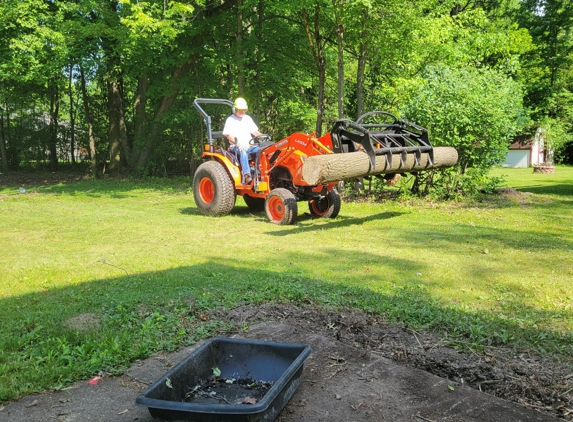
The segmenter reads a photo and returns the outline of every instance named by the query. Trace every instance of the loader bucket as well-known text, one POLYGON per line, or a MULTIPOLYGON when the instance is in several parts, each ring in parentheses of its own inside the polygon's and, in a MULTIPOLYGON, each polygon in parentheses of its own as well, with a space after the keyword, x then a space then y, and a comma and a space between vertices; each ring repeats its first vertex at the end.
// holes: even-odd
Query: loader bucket
POLYGON ((408 155, 413 155, 416 165, 422 161, 422 154, 426 154, 430 165, 434 163, 433 149, 426 129, 422 127, 404 120, 399 120, 391 114, 386 112, 374 111, 361 116, 356 122, 349 120, 340 120, 336 121, 331 132, 334 153, 353 152, 362 149, 369 157, 371 170, 375 170, 376 165, 375 160, 376 156, 385 155, 389 166, 392 166, 393 154, 399 155, 402 166, 406 162, 408 155), (363 123, 364 118, 372 116, 389 117, 392 121, 388 123, 363 123))

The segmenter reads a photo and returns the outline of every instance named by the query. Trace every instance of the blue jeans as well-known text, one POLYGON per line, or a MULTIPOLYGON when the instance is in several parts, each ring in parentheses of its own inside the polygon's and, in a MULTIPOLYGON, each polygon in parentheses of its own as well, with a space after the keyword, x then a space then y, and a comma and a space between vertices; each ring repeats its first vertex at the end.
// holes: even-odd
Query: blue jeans
POLYGON ((239 155, 241 171, 242 175, 251 174, 250 169, 248 157, 250 153, 255 153, 258 151, 259 147, 260 146, 256 145, 251 147, 246 151, 242 150, 238 150, 235 146, 230 148, 234 151, 239 151, 239 155))

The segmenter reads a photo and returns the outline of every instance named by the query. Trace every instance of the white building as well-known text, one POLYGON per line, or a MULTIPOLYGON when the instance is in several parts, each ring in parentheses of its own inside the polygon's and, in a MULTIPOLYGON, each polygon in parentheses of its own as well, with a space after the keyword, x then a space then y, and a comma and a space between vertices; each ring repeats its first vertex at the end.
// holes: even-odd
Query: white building
POLYGON ((546 131, 540 127, 532 138, 532 135, 527 135, 516 137, 510 146, 505 161, 501 165, 504 167, 519 168, 530 167, 536 165, 552 162, 553 158, 553 154, 545 140, 546 131))

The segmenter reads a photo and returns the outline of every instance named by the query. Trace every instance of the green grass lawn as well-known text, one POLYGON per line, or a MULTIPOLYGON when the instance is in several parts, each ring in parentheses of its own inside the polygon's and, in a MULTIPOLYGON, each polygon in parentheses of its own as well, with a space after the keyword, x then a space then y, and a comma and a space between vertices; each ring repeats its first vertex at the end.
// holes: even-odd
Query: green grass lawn
POLYGON ((386 202, 344 203, 339 217, 331 220, 311 219, 305 203, 299 203, 299 223, 293 226, 278 226, 268 223, 264 214, 251 214, 240 198, 232 215, 214 219, 197 213, 188 179, 138 181, 92 180, 63 184, 27 185, 25 194, 18 193, 19 185, 9 185, 0 180, 0 403, 44 388, 61 388, 76 379, 91 377, 99 371, 120 373, 134 360, 160 350, 171 350, 229 328, 221 322, 202 317, 209 309, 270 301, 294 302, 338 308, 346 305, 386 316, 388 320, 446 334, 453 344, 478 351, 497 345, 532 349, 567 361, 573 351, 573 167, 558 167, 555 175, 536 175, 529 169, 495 169, 491 174, 505 177, 505 185, 517 189, 472 203, 386 202), (90 330, 78 330, 74 317, 93 322, 90 330))

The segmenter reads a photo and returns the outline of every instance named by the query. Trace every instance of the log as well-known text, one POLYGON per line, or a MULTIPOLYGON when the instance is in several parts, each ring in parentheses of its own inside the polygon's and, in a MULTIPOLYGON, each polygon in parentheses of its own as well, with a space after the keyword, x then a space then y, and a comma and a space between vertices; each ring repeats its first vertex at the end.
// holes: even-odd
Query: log
POLYGON ((391 167, 388 162, 385 155, 376 156, 376 165, 374 170, 370 170, 370 161, 368 155, 362 151, 347 153, 331 154, 312 156, 307 158, 302 167, 302 178, 310 185, 326 184, 331 182, 345 180, 373 175, 414 172, 438 168, 447 168, 455 165, 458 158, 457 150, 452 147, 434 147, 434 164, 430 165, 427 154, 423 153, 419 164, 417 166, 413 154, 408 154, 405 166, 401 165, 400 154, 393 154, 391 167))

